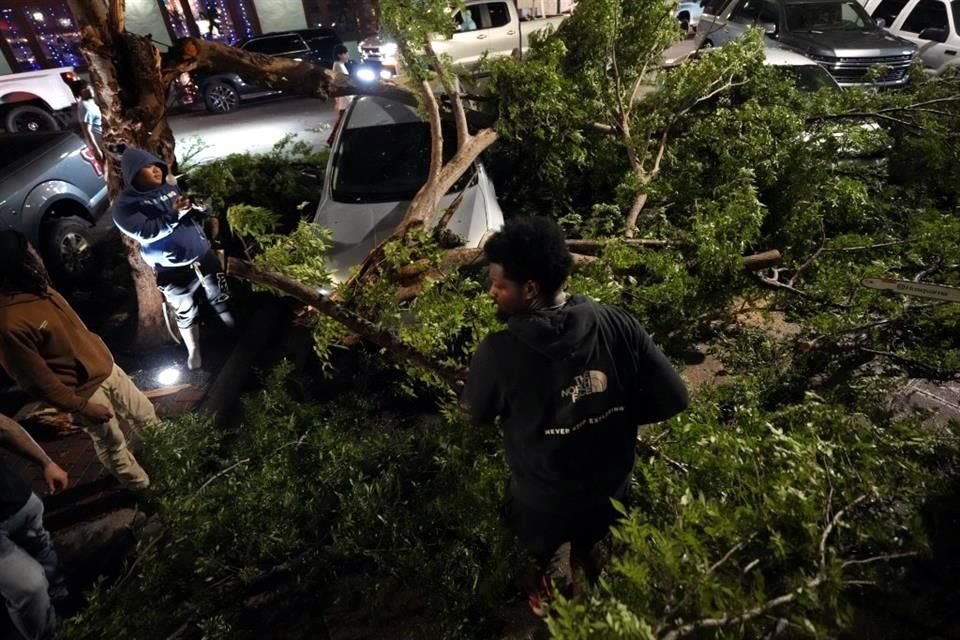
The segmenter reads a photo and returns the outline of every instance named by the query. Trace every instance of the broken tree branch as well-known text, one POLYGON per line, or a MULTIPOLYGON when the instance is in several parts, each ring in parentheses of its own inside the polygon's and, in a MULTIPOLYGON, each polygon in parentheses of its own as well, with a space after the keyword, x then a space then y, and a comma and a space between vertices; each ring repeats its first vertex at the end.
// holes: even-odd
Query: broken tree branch
POLYGON ((318 291, 282 274, 264 270, 247 261, 229 258, 227 271, 229 275, 262 285, 291 296, 340 323, 370 342, 384 349, 397 357, 437 374, 454 390, 459 389, 466 377, 466 369, 439 362, 402 341, 395 335, 340 305, 318 291))

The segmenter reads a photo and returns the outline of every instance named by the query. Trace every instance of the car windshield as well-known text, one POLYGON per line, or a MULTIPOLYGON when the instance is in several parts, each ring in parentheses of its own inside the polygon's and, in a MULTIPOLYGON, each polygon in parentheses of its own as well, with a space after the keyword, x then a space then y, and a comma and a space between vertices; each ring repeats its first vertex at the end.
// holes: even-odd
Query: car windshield
MULTIPOLYGON (((358 203, 394 202, 411 200, 426 181, 430 158, 430 131, 427 123, 415 122, 372 127, 348 128, 341 134, 338 156, 335 161, 333 187, 333 199, 339 202, 358 203)), ((444 161, 451 159, 456 151, 456 132, 444 130, 444 161)), ((473 173, 469 171, 451 191, 462 190, 473 173)))
POLYGON ((788 66, 779 66, 775 67, 779 73, 791 80, 797 88, 803 91, 815 92, 823 88, 836 88, 836 83, 829 73, 819 65, 812 64, 810 65, 788 66))
POLYGON ((786 23, 789 31, 829 31, 874 29, 874 24, 861 6, 853 0, 845 1, 799 2, 786 4, 786 23))

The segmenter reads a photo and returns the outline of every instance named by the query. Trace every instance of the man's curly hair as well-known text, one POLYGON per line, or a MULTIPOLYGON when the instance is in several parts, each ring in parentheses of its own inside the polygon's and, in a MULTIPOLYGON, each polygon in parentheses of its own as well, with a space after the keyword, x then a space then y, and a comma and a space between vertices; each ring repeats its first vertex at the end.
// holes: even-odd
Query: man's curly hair
POLYGON ((572 269, 573 260, 562 231, 552 219, 544 217, 520 217, 507 222, 502 229, 493 235, 484 246, 484 252, 489 262, 500 265, 509 279, 521 284, 529 280, 540 284, 541 294, 545 296, 553 295, 562 289, 572 269))
POLYGON ((43 264, 28 251, 28 241, 24 235, 14 230, 0 231, 0 292, 8 294, 25 293, 31 293, 43 296, 50 285, 50 278, 43 264))

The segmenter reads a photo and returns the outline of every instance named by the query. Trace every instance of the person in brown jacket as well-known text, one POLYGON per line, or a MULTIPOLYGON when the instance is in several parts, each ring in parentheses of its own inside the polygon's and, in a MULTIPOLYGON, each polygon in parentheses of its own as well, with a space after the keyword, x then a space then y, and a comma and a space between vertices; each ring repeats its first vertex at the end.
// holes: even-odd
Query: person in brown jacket
POLYGON ((151 403, 115 363, 109 350, 100 338, 89 330, 62 296, 51 287, 41 260, 22 234, 8 230, 0 232, 0 365, 20 386, 37 400, 79 417, 80 424, 92 439, 100 462, 127 488, 140 493, 149 486, 149 478, 129 450, 115 415, 120 413, 135 432, 157 421, 156 413, 151 403))

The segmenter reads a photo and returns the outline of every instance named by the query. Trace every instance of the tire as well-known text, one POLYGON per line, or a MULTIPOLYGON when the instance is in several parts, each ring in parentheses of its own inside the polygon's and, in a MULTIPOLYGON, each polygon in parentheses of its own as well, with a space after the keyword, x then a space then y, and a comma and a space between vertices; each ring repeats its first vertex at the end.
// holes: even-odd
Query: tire
POLYGON ((234 87, 225 82, 217 81, 212 81, 204 89, 204 99, 207 110, 212 113, 226 113, 234 110, 239 106, 240 100, 239 94, 234 87))
POLYGON ((690 30, 690 16, 688 12, 682 12, 678 17, 679 22, 680 26, 684 33, 684 34, 688 34, 690 30))
POLYGON ((92 233, 93 227, 88 221, 76 216, 68 216, 51 219, 44 227, 42 239, 43 258, 52 278, 59 284, 75 284, 89 278, 93 272, 94 263, 92 233))
POLYGON ((5 127, 8 132, 18 133, 60 130, 61 125, 52 114, 40 107, 33 105, 22 105, 12 109, 6 114, 5 127))

